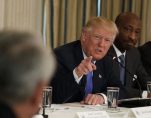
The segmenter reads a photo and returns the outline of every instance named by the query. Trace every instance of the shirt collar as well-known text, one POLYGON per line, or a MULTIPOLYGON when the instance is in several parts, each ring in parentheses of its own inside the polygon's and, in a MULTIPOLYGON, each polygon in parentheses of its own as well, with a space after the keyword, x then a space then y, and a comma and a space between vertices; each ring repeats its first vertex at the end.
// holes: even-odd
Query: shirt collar
POLYGON ((116 53, 117 57, 122 56, 120 55, 124 55, 124 58, 126 54, 126 50, 123 54, 113 43, 113 47, 116 53))

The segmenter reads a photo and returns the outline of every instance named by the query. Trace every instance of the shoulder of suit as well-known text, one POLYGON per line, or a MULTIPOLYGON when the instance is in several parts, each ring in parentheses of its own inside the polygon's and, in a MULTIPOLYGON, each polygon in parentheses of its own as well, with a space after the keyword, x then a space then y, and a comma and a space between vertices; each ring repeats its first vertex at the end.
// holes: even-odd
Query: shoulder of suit
POLYGON ((151 51, 151 41, 150 41, 146 43, 145 44, 138 47, 139 51, 145 53, 143 52, 151 51))
POLYGON ((138 53, 139 52, 138 48, 134 47, 130 49, 125 52, 129 52, 138 53))
POLYGON ((54 53, 65 52, 69 52, 77 46, 80 45, 80 41, 78 40, 76 41, 75 41, 65 44, 54 49, 54 53))
POLYGON ((139 51, 138 48, 131 48, 130 50, 126 51, 126 55, 128 55, 136 59, 139 59, 141 56, 139 51))

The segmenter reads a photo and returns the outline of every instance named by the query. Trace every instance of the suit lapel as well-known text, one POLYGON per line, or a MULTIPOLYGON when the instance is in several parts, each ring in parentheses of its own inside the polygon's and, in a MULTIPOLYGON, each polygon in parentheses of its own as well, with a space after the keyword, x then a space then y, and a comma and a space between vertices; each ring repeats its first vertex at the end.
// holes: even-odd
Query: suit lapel
POLYGON ((133 82, 133 79, 130 74, 131 73, 134 73, 132 71, 133 66, 132 68, 131 64, 132 66, 132 58, 133 54, 132 56, 131 54, 128 50, 126 53, 126 58, 125 56, 126 60, 126 68, 128 72, 129 70, 130 73, 127 72, 126 73, 126 86, 131 86, 133 82))
POLYGON ((120 72, 119 63, 117 62, 118 60, 116 53, 113 47, 114 46, 112 46, 109 51, 110 52, 108 52, 111 57, 111 58, 116 57, 116 59, 114 60, 112 59, 113 66, 114 70, 113 68, 114 73, 114 75, 115 73, 117 77, 120 78, 120 73, 119 75, 120 72))
POLYGON ((96 62, 96 64, 95 64, 97 68, 94 72, 93 70, 93 93, 97 93, 101 91, 99 90, 104 90, 101 88, 105 88, 102 86, 104 86, 103 82, 104 84, 104 78, 105 80, 103 73, 104 73, 103 70, 103 66, 102 62, 98 61, 100 62, 96 62), (99 83, 101 84, 98 84, 99 83))

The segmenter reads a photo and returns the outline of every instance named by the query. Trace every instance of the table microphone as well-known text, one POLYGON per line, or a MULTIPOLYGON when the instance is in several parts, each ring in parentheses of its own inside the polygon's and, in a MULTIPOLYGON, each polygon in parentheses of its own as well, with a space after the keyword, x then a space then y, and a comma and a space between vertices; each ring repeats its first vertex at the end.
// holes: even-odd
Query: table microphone
POLYGON ((118 63, 118 65, 119 63, 121 67, 125 69, 125 73, 126 71, 132 78, 134 82, 136 80, 140 93, 140 97, 142 97, 141 93, 142 95, 142 89, 137 77, 137 75, 131 73, 125 66, 126 65, 124 65, 120 62, 118 60, 119 58, 110 54, 108 56, 112 58, 112 60, 118 63))

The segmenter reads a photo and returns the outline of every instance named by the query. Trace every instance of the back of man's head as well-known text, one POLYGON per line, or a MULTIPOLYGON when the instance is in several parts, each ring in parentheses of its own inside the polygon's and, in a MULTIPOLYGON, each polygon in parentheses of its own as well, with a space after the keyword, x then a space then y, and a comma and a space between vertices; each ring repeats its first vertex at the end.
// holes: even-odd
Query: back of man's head
POLYGON ((49 80, 51 75, 53 74, 55 65, 54 56, 53 58, 52 53, 45 49, 40 46, 39 42, 35 36, 29 33, 5 31, 1 32, 0 33, 0 101, 5 103, 9 105, 14 105, 22 103, 28 99, 33 95, 36 88, 41 82, 43 82, 47 83, 49 80))

